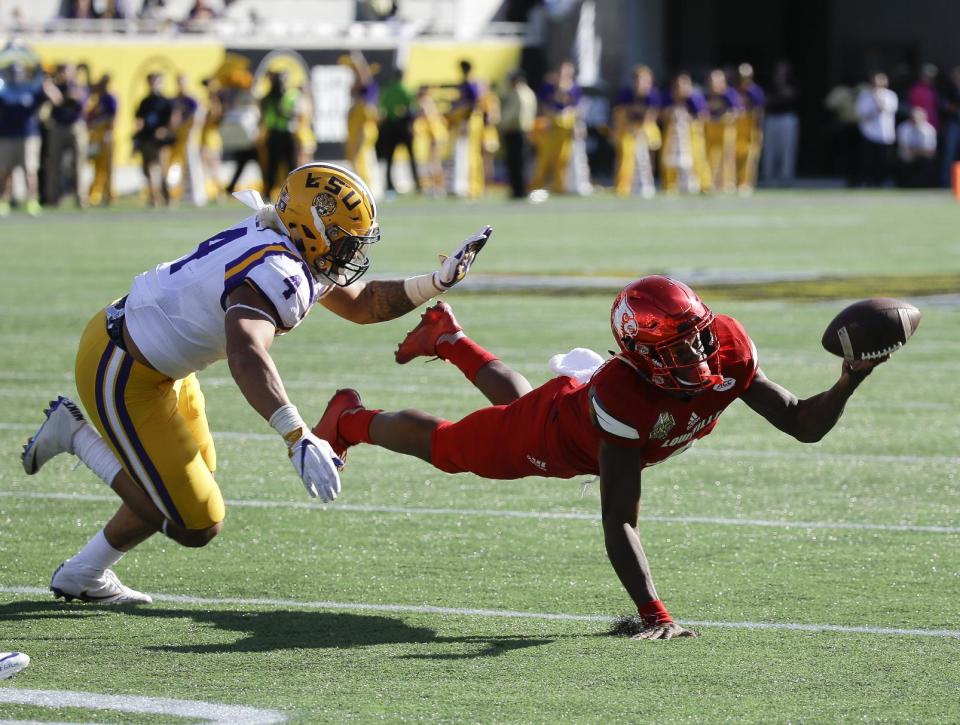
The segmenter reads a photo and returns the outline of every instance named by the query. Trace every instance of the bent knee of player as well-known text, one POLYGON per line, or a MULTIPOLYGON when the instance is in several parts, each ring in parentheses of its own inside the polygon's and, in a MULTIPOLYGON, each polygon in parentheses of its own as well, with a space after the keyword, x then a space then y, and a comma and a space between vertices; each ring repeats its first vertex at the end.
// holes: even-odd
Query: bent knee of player
POLYGON ((168 525, 168 535, 178 543, 187 548, 201 548, 205 546, 217 536, 223 527, 223 520, 208 527, 200 529, 190 529, 168 525))

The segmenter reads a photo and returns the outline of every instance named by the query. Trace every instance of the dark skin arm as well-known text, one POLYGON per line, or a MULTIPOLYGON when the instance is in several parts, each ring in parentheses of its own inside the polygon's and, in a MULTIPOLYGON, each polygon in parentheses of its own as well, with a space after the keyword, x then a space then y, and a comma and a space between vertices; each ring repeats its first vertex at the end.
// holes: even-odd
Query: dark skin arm
MULTIPOLYGON (((620 447, 602 440, 600 451, 600 481, 602 520, 606 550, 610 561, 621 582, 638 609, 659 598, 656 591, 649 565, 640 540, 637 528, 639 516, 641 459, 639 450, 620 447)), ((649 626, 635 637, 641 639, 670 639, 676 637, 697 635, 672 622, 649 626)))
POLYGON ((841 416, 847 401, 866 376, 884 359, 877 361, 844 361, 840 377, 831 388, 809 398, 799 400, 793 393, 766 377, 762 370, 757 370, 756 376, 750 386, 741 396, 744 402, 778 429, 802 442, 818 442, 835 426, 841 416))
POLYGON ((406 294, 403 280, 380 280, 366 281, 360 280, 346 287, 336 287, 320 300, 320 304, 344 319, 360 324, 367 324, 392 320, 405 314, 417 307, 406 294))

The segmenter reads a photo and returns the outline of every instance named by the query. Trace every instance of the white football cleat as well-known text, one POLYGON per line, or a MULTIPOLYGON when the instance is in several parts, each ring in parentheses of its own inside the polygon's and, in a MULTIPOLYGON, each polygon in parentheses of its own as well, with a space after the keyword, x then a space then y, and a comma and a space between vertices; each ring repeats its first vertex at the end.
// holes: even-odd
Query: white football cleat
POLYGON ((76 403, 70 399, 62 395, 51 401, 49 409, 45 410, 46 419, 34 435, 28 441, 24 447, 22 455, 22 465, 28 475, 35 474, 48 460, 61 453, 73 453, 73 436, 87 422, 76 403))
POLYGON ((152 598, 148 595, 124 586, 110 568, 98 574, 90 572, 86 567, 72 565, 69 559, 59 566, 52 576, 50 587, 56 598, 62 598, 68 602, 75 600, 103 604, 152 604, 152 598))
POLYGON ((30 657, 24 653, 16 652, 0 652, 0 680, 8 679, 25 669, 30 663, 30 657))

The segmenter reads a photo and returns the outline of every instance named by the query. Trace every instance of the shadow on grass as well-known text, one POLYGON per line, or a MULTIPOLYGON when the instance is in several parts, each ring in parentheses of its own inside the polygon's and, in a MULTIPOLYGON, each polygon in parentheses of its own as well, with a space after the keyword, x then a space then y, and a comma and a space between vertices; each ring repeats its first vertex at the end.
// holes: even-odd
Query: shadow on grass
POLYGON ((401 655, 408 659, 465 659, 500 655, 513 650, 550 644, 554 639, 533 638, 520 635, 497 637, 443 637, 430 628, 409 626, 400 619, 378 615, 335 612, 291 610, 259 611, 233 611, 124 606, 107 608, 94 608, 86 605, 28 601, 15 601, 0 606, 0 623, 43 619, 78 619, 90 616, 117 615, 162 619, 189 619, 198 624, 211 626, 217 630, 242 633, 244 637, 228 643, 181 644, 144 647, 154 651, 203 654, 276 651, 287 649, 340 649, 395 644, 464 645, 469 651, 401 655))

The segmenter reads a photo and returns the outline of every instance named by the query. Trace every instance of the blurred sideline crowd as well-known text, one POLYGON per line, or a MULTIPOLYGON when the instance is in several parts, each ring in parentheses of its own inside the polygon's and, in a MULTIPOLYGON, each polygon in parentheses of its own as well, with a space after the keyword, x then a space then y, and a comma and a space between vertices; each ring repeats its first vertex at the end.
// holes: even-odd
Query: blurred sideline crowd
MULTIPOLYGON (((588 94, 577 85, 575 64, 566 61, 533 84, 516 70, 497 88, 477 81, 470 61, 460 61, 457 85, 406 88, 400 68, 380 71, 356 51, 341 59, 353 76, 342 156, 378 193, 417 192, 428 195, 478 198, 493 184, 505 185, 511 198, 539 201, 553 194, 590 194, 598 183, 607 182, 617 195, 650 198, 656 194, 751 193, 757 185, 793 185, 799 136, 798 91, 788 62, 775 64, 768 88, 759 87, 750 64, 710 70, 699 84, 685 71, 660 84, 648 66, 635 67, 630 82, 609 98, 588 94), (605 148, 610 158, 606 173, 591 167, 605 148)), ((288 170, 313 159, 318 145, 313 131, 314 103, 309 82, 293 86, 285 72, 271 72, 257 85, 248 70, 226 66, 203 82, 203 95, 191 95, 185 78, 152 73, 145 78, 145 95, 133 108, 120 108, 108 73, 92 79, 88 67, 63 64, 45 70, 24 51, 0 66, 0 216, 11 212, 13 171, 22 172, 27 196, 17 202, 31 215, 69 195, 78 207, 110 204, 114 198, 115 123, 119 113, 134 114, 136 130, 131 140, 143 174, 142 200, 149 205, 167 205, 185 198, 201 204, 233 192, 250 163, 257 167, 263 193, 272 195, 288 170)), ((935 67, 924 64, 909 87, 896 94, 884 73, 875 72, 865 84, 836 86, 823 102, 833 117, 834 153, 850 186, 947 186, 960 150, 960 66, 941 79, 935 67)))

